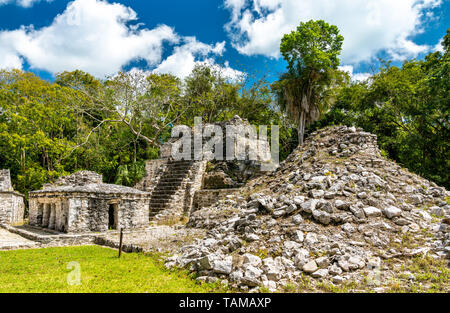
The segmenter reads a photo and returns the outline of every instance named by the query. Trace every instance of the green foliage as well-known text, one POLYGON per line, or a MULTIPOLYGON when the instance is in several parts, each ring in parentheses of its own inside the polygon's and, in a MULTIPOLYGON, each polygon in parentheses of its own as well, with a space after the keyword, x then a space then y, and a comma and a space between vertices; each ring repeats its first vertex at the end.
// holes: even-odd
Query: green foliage
POLYGON ((277 124, 281 126, 282 156, 289 154, 291 146, 283 142, 290 142, 290 129, 279 110, 273 106, 271 92, 266 81, 260 80, 248 85, 243 81, 230 81, 217 70, 200 64, 184 82, 170 74, 146 74, 138 72, 121 73, 105 81, 99 81, 89 74, 81 71, 65 72, 58 74, 54 83, 47 82, 30 73, 18 71, 0 71, 0 168, 10 168, 15 189, 25 194, 29 191, 40 189, 44 183, 52 182, 57 178, 83 169, 95 171, 102 174, 105 182, 132 186, 144 176, 144 160, 157 158, 160 145, 170 137, 171 128, 177 124, 193 125, 194 116, 202 116, 205 123, 227 120, 237 114, 257 125, 277 124))
MULTIPOLYGON (((450 60, 448 45, 443 53, 437 52, 431 53, 422 61, 415 60, 405 61, 402 67, 393 66, 385 61, 379 72, 370 77, 369 81, 349 83, 339 90, 336 103, 332 109, 319 121, 310 130, 325 126, 338 124, 355 125, 378 135, 378 143, 383 151, 391 158, 397 161, 413 171, 450 189, 450 124, 450 94, 449 90, 450 86, 449 74, 450 60)), ((448 30, 443 43, 450 37, 448 30)))
POLYGON ((331 68, 336 69, 339 64, 339 55, 342 48, 343 36, 339 35, 339 30, 335 25, 331 25, 322 20, 315 21, 311 20, 307 22, 301 22, 297 29, 289 34, 284 35, 281 41, 280 50, 283 57, 288 63, 288 70, 302 75, 305 71, 310 72, 319 72, 331 68))
POLYGON ((271 85, 279 105, 298 126, 298 141, 302 145, 304 134, 305 126, 317 120, 324 111, 332 104, 337 85, 341 84, 346 77, 342 72, 337 70, 339 63, 339 56, 342 46, 343 38, 339 33, 338 28, 321 20, 315 21, 311 20, 299 25, 296 30, 283 36, 279 49, 283 57, 288 63, 287 72, 281 75, 280 80, 271 85))
POLYGON ((130 186, 130 187, 134 186, 144 177, 146 173, 145 168, 145 161, 139 161, 128 165, 126 164, 118 166, 116 178, 114 183, 120 185, 130 186))

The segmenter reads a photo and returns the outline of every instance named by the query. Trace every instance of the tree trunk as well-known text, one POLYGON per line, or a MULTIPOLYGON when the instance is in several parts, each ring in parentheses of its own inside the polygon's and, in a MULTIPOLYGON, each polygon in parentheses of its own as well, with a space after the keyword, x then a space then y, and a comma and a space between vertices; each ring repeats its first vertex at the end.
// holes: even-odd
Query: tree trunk
POLYGON ((300 110, 300 114, 298 126, 298 139, 299 145, 301 145, 303 144, 304 134, 304 120, 305 114, 304 110, 300 110))

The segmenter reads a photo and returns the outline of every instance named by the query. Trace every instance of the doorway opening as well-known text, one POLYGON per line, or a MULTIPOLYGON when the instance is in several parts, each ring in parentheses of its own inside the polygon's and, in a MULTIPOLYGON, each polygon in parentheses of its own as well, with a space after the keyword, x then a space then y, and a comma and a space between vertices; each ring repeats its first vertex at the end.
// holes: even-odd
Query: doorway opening
POLYGON ((116 230, 118 226, 118 216, 117 212, 118 206, 117 204, 111 204, 109 205, 108 214, 108 228, 109 230, 113 229, 116 230))

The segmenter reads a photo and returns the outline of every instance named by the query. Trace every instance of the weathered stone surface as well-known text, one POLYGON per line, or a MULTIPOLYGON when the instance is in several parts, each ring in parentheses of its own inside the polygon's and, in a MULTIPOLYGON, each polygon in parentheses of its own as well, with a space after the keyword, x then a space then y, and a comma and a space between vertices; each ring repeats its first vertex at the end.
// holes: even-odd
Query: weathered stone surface
POLYGON ((241 280, 241 282, 249 286, 257 286, 261 284, 260 278, 263 272, 263 271, 258 268, 255 267, 250 265, 249 267, 248 265, 243 276, 241 280))
POLYGON ((82 171, 71 175, 58 179, 54 185, 46 185, 42 190, 29 192, 29 219, 30 225, 42 227, 66 233, 101 232, 110 229, 136 229, 148 227, 149 210, 148 206, 150 194, 133 188, 101 183, 101 176, 92 172, 82 171))
POLYGON ((309 200, 301 204, 301 207, 303 211, 308 213, 312 213, 312 212, 315 208, 318 201, 314 199, 310 200, 309 200))
MULTIPOLYGON (((192 254, 191 258, 199 258, 212 253, 233 255, 234 261, 229 279, 239 290, 256 290, 256 285, 279 290, 290 283, 297 284, 302 272, 310 274, 312 278, 337 284, 347 281, 364 282, 365 277, 372 275, 375 269, 370 262, 375 257, 379 257, 380 261, 376 268, 383 282, 389 282, 391 278, 396 279, 396 271, 391 269, 391 264, 408 262, 408 258, 426 253, 435 258, 443 258, 449 255, 448 235, 450 228, 447 220, 450 208, 445 201, 450 194, 444 189, 403 169, 397 164, 383 158, 376 145, 376 137, 359 129, 342 126, 321 130, 310 134, 303 145, 299 147, 284 161, 276 171, 252 180, 242 190, 242 196, 237 193, 227 200, 191 213, 188 226, 193 228, 206 230, 206 237, 215 239, 218 243, 206 246, 204 239, 193 244, 200 255, 192 254), (234 236, 246 242, 233 250, 229 249, 229 236, 234 236), (408 233, 408 244, 411 248, 401 244, 408 233), (258 236, 258 240, 246 240, 250 234, 258 236)), ((186 264, 177 260, 176 264, 186 264)))
POLYGON ((392 217, 397 217, 401 215, 402 211, 402 210, 394 206, 390 206, 383 208, 383 212, 386 217, 390 219, 394 218, 392 217))
POLYGON ((382 214, 381 210, 375 207, 371 206, 367 207, 364 207, 363 210, 366 216, 369 217, 377 217, 382 215, 382 214))
POLYGON ((328 267, 329 263, 330 263, 328 257, 324 257, 326 256, 315 259, 316 264, 321 268, 325 268, 328 267))
POLYGON ((316 220, 322 224, 327 225, 331 222, 331 218, 330 214, 321 210, 313 210, 312 212, 313 216, 316 220))
POLYGON ((317 278, 324 278, 328 276, 328 270, 326 269, 320 269, 316 271, 311 274, 312 277, 317 278))
POLYGON ((254 267, 258 267, 261 266, 262 262, 260 257, 247 253, 243 255, 243 260, 244 264, 248 264, 254 266, 254 267))
POLYGON ((25 209, 24 196, 14 191, 11 184, 10 174, 9 170, 0 170, 0 224, 9 224, 7 225, 22 224, 24 217, 25 209))
POLYGON ((305 264, 304 263, 302 270, 307 273, 311 273, 315 272, 318 268, 318 267, 315 261, 313 260, 309 262, 305 264))
POLYGON ((224 274, 230 274, 232 271, 232 256, 229 256, 223 259, 218 259, 214 260, 213 269, 213 270, 215 273, 224 274))

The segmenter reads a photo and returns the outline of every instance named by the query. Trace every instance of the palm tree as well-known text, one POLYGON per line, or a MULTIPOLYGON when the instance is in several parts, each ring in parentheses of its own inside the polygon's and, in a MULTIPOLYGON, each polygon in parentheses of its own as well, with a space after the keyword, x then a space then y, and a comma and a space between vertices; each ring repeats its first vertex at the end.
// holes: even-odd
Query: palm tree
POLYGON ((274 83, 272 87, 281 109, 285 110, 289 116, 298 125, 298 135, 299 145, 303 143, 305 127, 319 118, 321 113, 328 107, 332 99, 331 95, 334 91, 329 87, 335 84, 337 78, 343 75, 335 75, 342 72, 337 70, 339 63, 338 56, 341 50, 343 39, 336 26, 328 24, 322 20, 316 21, 311 20, 298 26, 297 30, 285 35, 281 40, 280 51, 283 57, 288 63, 287 72, 281 75, 280 80, 274 83))

